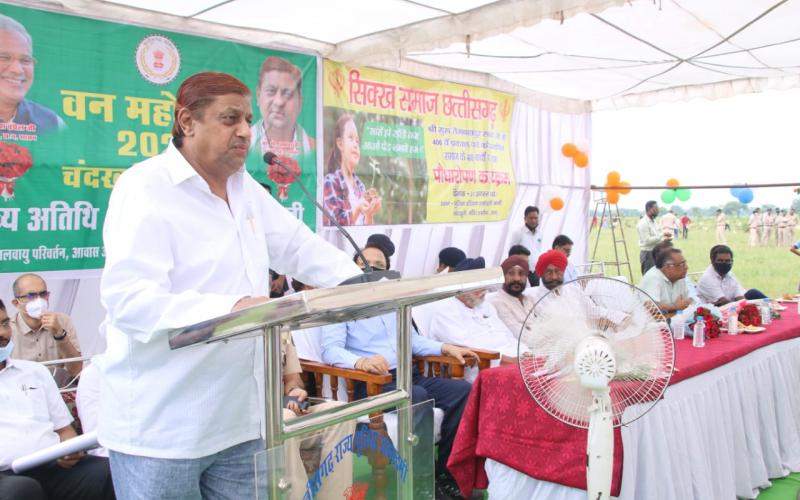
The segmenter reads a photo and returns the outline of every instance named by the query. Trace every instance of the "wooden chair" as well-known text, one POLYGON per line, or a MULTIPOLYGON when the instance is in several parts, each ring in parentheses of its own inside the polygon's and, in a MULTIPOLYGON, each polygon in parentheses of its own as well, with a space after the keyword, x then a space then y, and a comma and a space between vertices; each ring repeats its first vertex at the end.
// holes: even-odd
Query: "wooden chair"
MULTIPOLYGON (((354 382, 362 382, 366 384, 367 397, 382 393, 384 386, 392 381, 391 375, 377 375, 359 370, 334 367, 320 362, 301 359, 302 376, 307 388, 312 386, 310 378, 313 377, 316 393, 310 396, 321 397, 325 376, 329 376, 332 398, 338 401, 339 385, 339 377, 344 378, 348 403, 354 399, 354 382)), ((463 380, 464 368, 455 358, 446 356, 413 357, 413 362, 424 375, 426 365, 430 370, 431 376, 440 376, 463 380)), ((388 458, 377 451, 381 449, 380 441, 376 450, 367 452, 367 457, 371 467, 376 488, 376 499, 382 500, 386 498, 385 494, 388 478, 386 470, 389 464, 388 458)), ((369 415, 369 429, 379 435, 381 440, 389 438, 382 411, 369 415)), ((479 356, 478 369, 488 368, 492 360, 499 359, 500 354, 495 352, 473 350, 479 356)))

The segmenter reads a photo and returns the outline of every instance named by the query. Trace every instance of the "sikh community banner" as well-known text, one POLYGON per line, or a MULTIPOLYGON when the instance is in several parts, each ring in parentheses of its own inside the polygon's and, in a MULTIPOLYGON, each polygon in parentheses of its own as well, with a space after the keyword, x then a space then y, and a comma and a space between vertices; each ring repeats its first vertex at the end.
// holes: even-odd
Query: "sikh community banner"
MULTIPOLYGON (((327 60, 324 64, 323 104, 324 128, 323 202, 327 211, 342 225, 439 223, 496 221, 506 219, 513 203, 516 186, 511 161, 509 135, 514 98, 510 95, 476 87, 422 79, 370 68, 354 68, 327 60)), ((324 225, 331 224, 326 215, 324 225)))
POLYGON ((97 269, 103 266, 102 228, 110 193, 118 177, 130 166, 164 150, 171 139, 175 95, 182 80, 195 73, 209 70, 231 73, 251 88, 254 115, 247 168, 257 181, 270 186, 274 197, 313 229, 317 218, 313 205, 307 204, 297 183, 302 182, 313 195, 317 188, 316 146, 317 64, 315 56, 272 50, 228 42, 0 4, 0 130, 0 273, 97 269), (267 169, 261 157, 270 150, 291 168, 291 175, 267 169))

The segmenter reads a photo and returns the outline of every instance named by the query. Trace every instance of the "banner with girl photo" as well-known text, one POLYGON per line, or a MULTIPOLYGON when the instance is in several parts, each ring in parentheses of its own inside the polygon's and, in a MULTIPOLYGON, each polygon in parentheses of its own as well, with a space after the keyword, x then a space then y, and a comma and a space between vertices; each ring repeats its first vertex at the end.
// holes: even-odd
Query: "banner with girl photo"
POLYGON ((103 267, 102 229, 109 196, 116 180, 130 166, 165 150, 171 139, 175 95, 182 80, 195 73, 208 70, 230 73, 244 82, 252 91, 253 124, 247 168, 257 181, 269 186, 277 200, 314 229, 317 214, 297 185, 301 181, 313 193, 317 184, 316 147, 317 57, 276 50, 8 5, 0 5, 0 273, 63 271, 97 270, 103 267), (270 150, 291 168, 290 172, 267 170, 261 157, 270 150))
MULTIPOLYGON (((514 96, 477 87, 422 79, 382 70, 352 67, 326 60, 324 64, 323 105, 324 153, 322 202, 327 211, 342 225, 443 223, 497 221, 506 219, 513 203, 516 187, 511 161, 509 133, 514 96)), ((324 225, 330 225, 328 218, 324 217, 324 225)))

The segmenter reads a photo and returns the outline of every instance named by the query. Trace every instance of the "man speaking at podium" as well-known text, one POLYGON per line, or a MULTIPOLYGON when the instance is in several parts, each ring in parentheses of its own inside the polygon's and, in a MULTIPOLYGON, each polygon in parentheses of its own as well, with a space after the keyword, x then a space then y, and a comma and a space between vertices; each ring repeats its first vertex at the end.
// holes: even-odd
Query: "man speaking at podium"
POLYGON ((260 395, 259 339, 243 339, 170 351, 167 338, 159 330, 188 325, 267 301, 269 268, 316 286, 329 287, 361 272, 348 256, 319 238, 268 195, 243 166, 250 145, 251 93, 243 83, 228 74, 205 72, 188 77, 178 89, 171 143, 162 154, 134 165, 120 177, 112 192, 104 227, 106 262, 101 281, 101 299, 108 313, 104 324, 108 348, 99 364, 104 376, 98 440, 110 450, 110 460, 117 499, 243 499, 255 496, 254 454, 262 449, 260 395))

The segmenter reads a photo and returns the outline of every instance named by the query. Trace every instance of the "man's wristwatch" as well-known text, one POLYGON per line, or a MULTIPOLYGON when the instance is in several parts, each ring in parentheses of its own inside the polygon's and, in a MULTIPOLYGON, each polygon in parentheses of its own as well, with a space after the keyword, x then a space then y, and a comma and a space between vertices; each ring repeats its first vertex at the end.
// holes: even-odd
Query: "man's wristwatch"
POLYGON ((67 336, 67 331, 64 329, 63 328, 60 336, 53 336, 54 340, 60 341, 66 338, 67 336))

